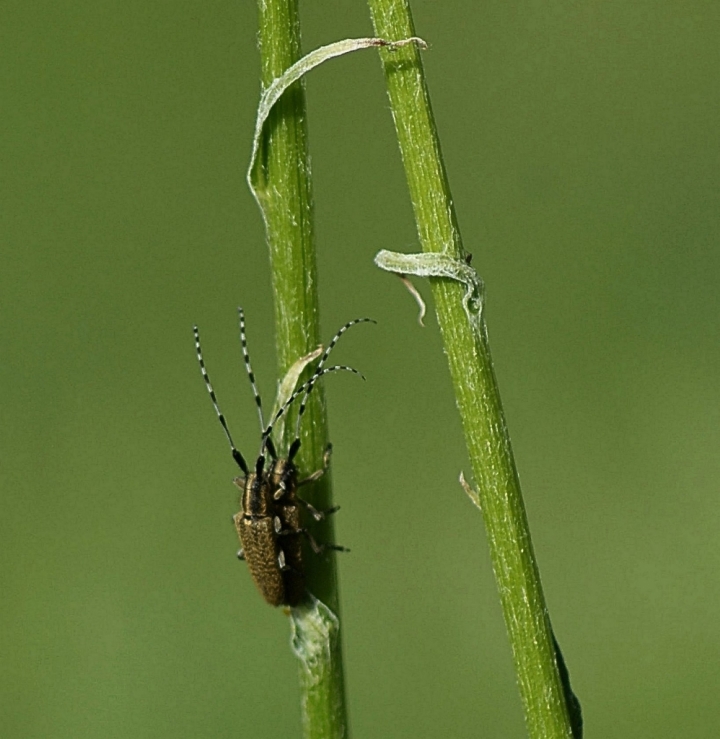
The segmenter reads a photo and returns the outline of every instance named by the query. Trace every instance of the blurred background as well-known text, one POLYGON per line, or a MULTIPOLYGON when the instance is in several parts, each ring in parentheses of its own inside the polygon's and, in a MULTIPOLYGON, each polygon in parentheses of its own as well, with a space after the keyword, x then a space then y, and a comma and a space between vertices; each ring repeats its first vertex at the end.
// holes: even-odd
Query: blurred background
MULTIPOLYGON (((252 359, 267 404, 275 388, 270 280, 261 220, 244 180, 259 89, 255 7, 251 2, 35 0, 0 6, 0 216, 1 466, 0 735, 13 738, 299 737, 298 693, 287 618, 264 603, 236 559, 234 466, 196 365, 190 327, 200 324, 208 368, 241 450, 255 449, 257 422, 237 340, 236 306, 245 307, 252 359)), ((487 323, 550 612, 584 710, 587 737, 708 737, 718 732, 720 672, 719 421, 720 139, 720 8, 703 0, 444 2, 413 0, 417 30, 432 46, 423 58, 465 244, 487 285, 487 323)), ((356 316, 372 316, 379 325, 354 329, 337 348, 336 359, 361 368, 368 382, 337 375, 327 381, 339 542, 353 549, 340 562, 347 679, 354 737, 524 737, 524 724, 480 517, 456 481, 469 467, 434 317, 419 329, 414 302, 395 279, 372 266, 377 249, 417 250, 414 226, 377 55, 367 51, 323 65, 307 79, 324 337, 356 316)), ((305 48, 372 32, 367 7, 361 0, 302 3, 305 48)))

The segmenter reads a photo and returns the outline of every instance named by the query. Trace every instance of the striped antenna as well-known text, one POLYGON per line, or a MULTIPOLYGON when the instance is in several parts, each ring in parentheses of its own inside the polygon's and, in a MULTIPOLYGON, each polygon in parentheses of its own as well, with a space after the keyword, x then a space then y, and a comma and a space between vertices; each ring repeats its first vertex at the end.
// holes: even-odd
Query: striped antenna
POLYGON ((344 333, 351 327, 357 324, 366 322, 377 323, 373 319, 367 318, 358 318, 350 321, 340 328, 328 345, 317 364, 313 375, 308 382, 306 391, 297 416, 295 438, 296 442, 300 436, 300 421, 305 409, 310 394, 316 381, 324 374, 323 366, 333 348, 344 333))
POLYGON ((240 337, 244 361, 247 374, 251 383, 259 418, 261 431, 263 431, 265 427, 263 415, 261 398, 256 385, 253 371, 251 365, 249 353, 247 347, 247 342, 245 324, 244 312, 242 308, 238 307, 239 324, 240 332, 240 337))
POLYGON ((247 464, 243 457, 235 446, 224 416, 219 407, 216 396, 210 381, 204 362, 201 349, 199 331, 197 326, 193 327, 197 356, 201 370, 202 375, 219 420, 222 426, 231 448, 233 457, 236 462, 246 476, 249 472, 247 464))
MULTIPOLYGON (((260 452, 260 456, 264 455, 266 447, 272 442, 270 438, 274 426, 287 410, 292 403, 300 397, 304 395, 303 403, 298 413, 300 416, 304 412, 307 396, 318 379, 324 375, 337 371, 349 371, 359 376, 364 380, 365 378, 359 371, 351 367, 343 365, 337 365, 315 371, 312 378, 299 387, 283 405, 279 409, 266 428, 263 433, 260 452)), ((287 456, 291 462, 299 447, 298 439, 296 439, 291 446, 292 453, 287 456)))

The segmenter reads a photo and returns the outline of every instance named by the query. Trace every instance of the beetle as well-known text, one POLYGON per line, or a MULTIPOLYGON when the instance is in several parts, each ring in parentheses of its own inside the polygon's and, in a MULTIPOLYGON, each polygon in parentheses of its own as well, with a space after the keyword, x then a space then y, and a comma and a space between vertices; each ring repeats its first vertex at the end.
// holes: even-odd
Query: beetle
POLYGON ((311 533, 301 525, 300 506, 306 507, 316 520, 321 520, 338 508, 319 511, 297 495, 298 487, 319 478, 325 472, 327 461, 322 469, 299 482, 296 464, 289 458, 275 458, 268 470, 264 470, 264 461, 260 456, 261 465, 245 477, 235 478, 234 483, 242 490, 240 511, 232 518, 242 546, 238 556, 246 561, 253 580, 266 601, 272 605, 297 605, 305 594, 304 571, 300 536, 304 534, 317 554, 329 548, 346 552, 342 546, 317 543, 311 533))
POLYGON ((195 347, 202 375, 219 420, 230 445, 233 458, 243 474, 232 481, 241 490, 240 511, 232 517, 241 545, 238 557, 246 561, 251 577, 266 602, 274 606, 296 606, 305 596, 305 580, 301 537, 305 536, 316 555, 328 549, 347 551, 344 547, 332 544, 319 544, 301 521, 301 506, 318 522, 336 511, 338 506, 321 512, 297 494, 298 488, 319 479, 329 466, 331 446, 326 448, 322 468, 299 480, 295 458, 301 446, 300 424, 310 394, 320 378, 328 373, 344 370, 360 375, 354 368, 343 365, 324 367, 327 358, 342 334, 352 326, 364 322, 375 322, 366 318, 356 319, 345 324, 335 335, 322 354, 309 379, 303 384, 282 404, 269 423, 265 425, 260 394, 257 390, 248 352, 243 309, 238 307, 241 343, 246 371, 252 387, 261 426, 261 446, 252 470, 233 442, 226 420, 220 409, 203 360, 198 327, 194 326, 195 347), (295 438, 284 457, 278 454, 272 439, 273 427, 299 397, 302 401, 297 416, 295 438))

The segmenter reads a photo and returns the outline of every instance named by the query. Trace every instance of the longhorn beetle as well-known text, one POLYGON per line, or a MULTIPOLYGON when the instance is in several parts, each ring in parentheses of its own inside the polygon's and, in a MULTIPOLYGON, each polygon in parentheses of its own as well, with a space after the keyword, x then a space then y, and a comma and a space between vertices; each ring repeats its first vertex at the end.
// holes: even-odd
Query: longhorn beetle
POLYGON ((194 326, 195 347, 203 378, 219 420, 229 443, 233 458, 244 475, 233 480, 242 492, 240 501, 241 509, 232 519, 242 545, 237 557, 246 561, 251 577, 265 600, 273 606, 298 605, 305 593, 304 568, 302 558, 301 536, 305 536, 317 555, 327 549, 346 551, 344 547, 331 544, 319 544, 301 523, 300 505, 318 522, 336 511, 337 506, 322 512, 297 495, 298 488, 321 478, 329 464, 331 445, 326 450, 321 468, 300 481, 294 460, 301 446, 300 424, 310 394, 321 377, 335 371, 348 371, 362 376, 356 369, 344 365, 324 366, 329 354, 344 332, 357 323, 375 322, 367 318, 356 319, 345 324, 335 335, 322 354, 309 380, 297 388, 265 426, 261 398, 256 385, 248 352, 243 309, 238 307, 241 344, 246 372, 252 387, 261 427, 260 451, 251 469, 234 443, 224 416, 220 409, 203 360, 198 327, 194 326), (278 455, 272 439, 273 427, 299 397, 301 401, 297 416, 295 438, 284 457, 278 455))

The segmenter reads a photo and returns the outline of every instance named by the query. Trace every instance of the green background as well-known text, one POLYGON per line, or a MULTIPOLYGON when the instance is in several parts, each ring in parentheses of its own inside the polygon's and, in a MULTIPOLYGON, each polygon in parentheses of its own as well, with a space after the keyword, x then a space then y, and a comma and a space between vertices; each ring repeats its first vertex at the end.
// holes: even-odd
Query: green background
MULTIPOLYGON (((209 371, 241 449, 252 456, 259 432, 237 340, 235 307, 244 305, 255 372, 269 403, 275 378, 269 272, 260 217, 243 181, 259 88, 255 6, 248 1, 14 0, 0 5, 0 381, 1 401, 0 737, 27 738, 291 737, 300 735, 297 685, 286 616, 264 604, 235 556, 233 464, 196 366, 190 326, 200 324, 209 371)), ((414 1, 417 30, 432 46, 423 58, 465 243, 487 285, 489 331, 548 603, 586 717, 586 737, 709 737, 718 732, 720 668, 718 509, 720 390, 719 282, 720 188, 720 9, 702 0, 456 2, 414 1)), ((353 550, 341 560, 345 648, 352 729, 355 737, 523 737, 524 726, 480 518, 456 482, 459 470, 469 471, 436 324, 418 328, 414 303, 396 280, 372 267, 377 249, 416 250, 416 237, 377 54, 364 51, 313 71, 307 83, 315 192, 323 333, 328 338, 346 319, 369 315, 379 324, 352 329, 335 356, 363 370, 367 383, 339 375, 328 380, 338 540, 353 550)), ((305 48, 372 32, 366 7, 360 0, 302 3, 305 48)))

